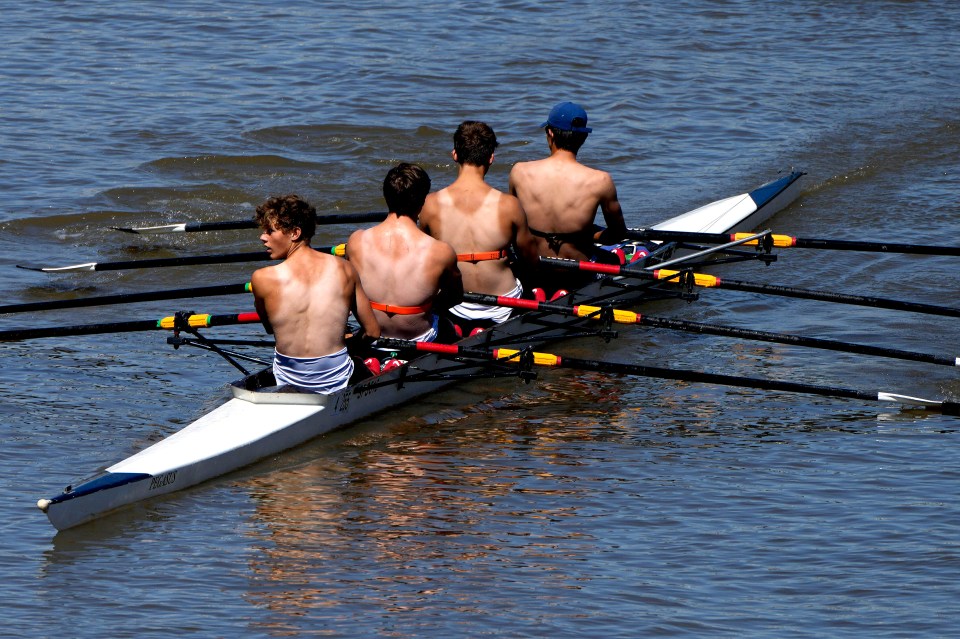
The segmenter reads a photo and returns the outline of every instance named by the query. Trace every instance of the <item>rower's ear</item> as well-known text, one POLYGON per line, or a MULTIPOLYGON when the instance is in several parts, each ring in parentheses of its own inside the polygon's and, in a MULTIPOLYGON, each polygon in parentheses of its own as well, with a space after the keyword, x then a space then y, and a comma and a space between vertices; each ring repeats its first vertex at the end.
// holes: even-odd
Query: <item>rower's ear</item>
POLYGON ((451 156, 455 163, 458 163, 458 156, 456 151, 455 149, 451 151, 451 156))
POLYGON ((301 239, 302 233, 302 229, 299 227, 294 227, 290 232, 291 241, 297 241, 301 239))

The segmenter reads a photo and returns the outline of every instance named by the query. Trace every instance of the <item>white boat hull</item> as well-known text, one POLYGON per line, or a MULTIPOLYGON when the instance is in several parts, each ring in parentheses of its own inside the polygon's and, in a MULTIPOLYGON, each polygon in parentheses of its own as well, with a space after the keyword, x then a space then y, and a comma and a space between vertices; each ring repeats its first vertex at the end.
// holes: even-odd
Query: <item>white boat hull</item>
MULTIPOLYGON (((235 386, 234 397, 171 436, 106 469, 103 473, 38 504, 58 531, 74 527, 125 506, 192 486, 301 444, 309 440, 461 381, 465 376, 482 370, 489 365, 456 363, 436 355, 425 355, 400 368, 327 396, 287 393, 263 393, 235 386), (429 378, 410 381, 424 374, 429 378)), ((800 173, 793 173, 743 195, 723 199, 662 223, 654 228, 686 231, 731 232, 754 228, 796 199, 800 173)), ((571 326, 586 326, 587 320, 534 311, 463 341, 469 345, 538 344, 568 336, 571 326)), ((563 299, 565 304, 599 302, 616 299, 618 305, 628 306, 641 301, 645 294, 641 289, 616 286, 612 280, 599 280, 563 299)))

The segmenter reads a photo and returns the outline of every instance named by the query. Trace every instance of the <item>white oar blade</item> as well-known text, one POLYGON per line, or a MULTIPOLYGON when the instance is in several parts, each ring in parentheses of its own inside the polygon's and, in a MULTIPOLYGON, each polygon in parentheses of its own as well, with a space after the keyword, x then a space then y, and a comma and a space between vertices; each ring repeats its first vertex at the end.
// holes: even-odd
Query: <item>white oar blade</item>
POLYGON ((90 263, 86 263, 59 267, 41 267, 22 265, 17 265, 17 268, 28 270, 43 272, 54 272, 58 273, 79 272, 91 272, 96 270, 97 264, 95 261, 90 263))
POLYGON ((932 400, 893 393, 879 392, 877 399, 880 401, 894 402, 910 406, 916 406, 930 409, 939 410, 943 406, 943 402, 938 400, 932 400))
POLYGON ((111 227, 111 229, 129 233, 142 234, 158 234, 184 232, 186 231, 186 223, 147 227, 111 227))

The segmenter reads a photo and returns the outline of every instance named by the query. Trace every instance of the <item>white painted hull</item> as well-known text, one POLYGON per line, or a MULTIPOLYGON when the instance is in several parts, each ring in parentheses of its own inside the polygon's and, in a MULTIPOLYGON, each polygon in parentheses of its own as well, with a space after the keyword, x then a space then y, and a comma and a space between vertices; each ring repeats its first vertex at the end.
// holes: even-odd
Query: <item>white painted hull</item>
POLYGON ((725 198, 667 220, 651 227, 656 230, 710 233, 730 233, 752 231, 799 196, 800 185, 798 179, 793 177, 803 174, 791 173, 790 175, 757 188, 749 193, 725 198), (757 206, 759 200, 769 202, 764 206, 757 206), (785 186, 780 184, 786 180, 785 186))
MULTIPOLYGON (((103 473, 38 504, 58 530, 70 528, 104 515, 124 506, 186 488, 301 444, 316 437, 461 381, 463 375, 482 370, 488 366, 459 363, 426 354, 404 367, 360 383, 329 396, 253 392, 237 388, 234 397, 171 436, 106 469, 103 473), (432 380, 408 381, 421 373, 432 375, 432 380)), ((731 232, 754 228, 791 202, 798 195, 797 172, 746 194, 721 200, 664 222, 654 228, 686 231, 731 232)), ((469 345, 539 344, 566 336, 570 325, 584 325, 585 320, 537 312, 521 316, 463 342, 469 345), (560 326, 545 329, 546 322, 560 326)), ((564 299, 564 303, 597 303, 615 298, 619 307, 642 302, 643 290, 618 287, 610 280, 590 284, 564 299)))

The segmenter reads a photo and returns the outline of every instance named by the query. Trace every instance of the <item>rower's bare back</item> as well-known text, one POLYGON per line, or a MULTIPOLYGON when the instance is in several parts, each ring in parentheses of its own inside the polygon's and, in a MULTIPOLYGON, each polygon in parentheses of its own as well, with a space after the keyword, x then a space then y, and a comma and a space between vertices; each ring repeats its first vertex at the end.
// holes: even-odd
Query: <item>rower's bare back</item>
MULTIPOLYGON (((451 245, 458 254, 487 253, 504 250, 511 244, 517 224, 517 219, 522 213, 516 199, 489 187, 485 190, 477 188, 459 189, 451 186, 430 196, 421 217, 428 224, 431 235, 451 245)), ((487 260, 460 261, 458 265, 462 275, 464 290, 483 293, 502 294, 515 288, 515 277, 506 259, 487 260)))
MULTIPOLYGON (((519 163, 514 167, 511 177, 511 190, 517 196, 526 215, 530 228, 547 233, 575 233, 591 229, 599 208, 612 187, 611 178, 606 172, 590 168, 576 162, 559 161, 553 157, 541 160, 519 163)), ((558 247, 542 237, 536 237, 541 255, 583 260, 584 254, 568 242, 561 243, 558 247)))
POLYGON ((275 336, 277 352, 293 357, 317 357, 334 353, 343 348, 346 325, 355 290, 356 277, 351 267, 339 258, 321 254, 304 247, 302 255, 298 254, 264 271, 266 277, 255 281, 254 286, 263 292, 265 309, 275 336))
MULTIPOLYGON (((439 289, 445 263, 438 256, 438 248, 443 247, 449 252, 450 248, 421 232, 412 221, 401 218, 353 234, 347 246, 347 254, 359 273, 367 296, 372 301, 395 306, 413 307, 431 304, 439 289)), ((424 333, 432 327, 432 313, 395 314, 373 309, 384 336, 410 338, 424 333)))

